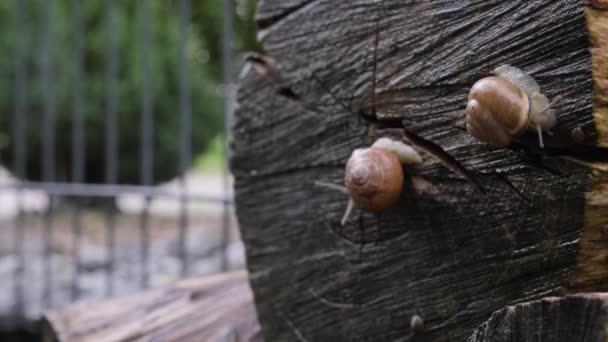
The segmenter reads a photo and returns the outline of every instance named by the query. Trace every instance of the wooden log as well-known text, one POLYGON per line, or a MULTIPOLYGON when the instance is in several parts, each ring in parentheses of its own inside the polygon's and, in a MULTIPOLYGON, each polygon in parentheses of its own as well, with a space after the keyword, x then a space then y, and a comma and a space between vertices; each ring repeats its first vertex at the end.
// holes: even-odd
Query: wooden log
POLYGON ((45 315, 44 330, 45 341, 105 341, 109 342, 128 341, 262 341, 261 335, 246 271, 185 280, 165 288, 156 289, 127 297, 108 300, 79 302, 66 307, 50 311, 45 315))
POLYGON ((509 305, 578 290, 608 291, 608 271, 605 261, 605 247, 608 243, 607 158, 608 85, 606 75, 606 12, 588 8, 588 2, 567 0, 465 0, 303 1, 261 0, 258 5, 259 39, 280 70, 280 78, 247 65, 242 72, 231 145, 238 217, 247 252, 250 278, 266 340, 414 340, 411 318, 418 314, 424 321, 424 331, 416 337, 426 341, 462 341, 495 311, 509 305), (493 147, 475 140, 462 129, 467 93, 473 84, 503 63, 514 65, 533 75, 550 98, 565 97, 557 108, 559 124, 540 150, 534 134, 525 134, 507 148, 493 147), (366 146, 398 125, 449 155, 466 168, 485 191, 426 153, 422 165, 406 168, 406 182, 400 201, 392 208, 377 214, 358 209, 345 227, 339 224, 348 199, 340 192, 314 186, 314 180, 343 184, 345 162, 354 149, 366 146), (372 92, 376 92, 377 118, 370 121, 372 92), (377 86, 372 86, 373 65, 377 65, 377 86), (369 137, 371 122, 378 128, 374 137, 369 137), (380 41, 375 49, 376 31, 380 41))
POLYGON ((604 293, 589 294, 568 296, 564 297, 553 297, 509 307, 494 313, 491 318, 477 329, 470 338, 468 342, 507 342, 511 341, 524 342, 540 341, 549 342, 606 342, 608 327, 608 294, 604 293))

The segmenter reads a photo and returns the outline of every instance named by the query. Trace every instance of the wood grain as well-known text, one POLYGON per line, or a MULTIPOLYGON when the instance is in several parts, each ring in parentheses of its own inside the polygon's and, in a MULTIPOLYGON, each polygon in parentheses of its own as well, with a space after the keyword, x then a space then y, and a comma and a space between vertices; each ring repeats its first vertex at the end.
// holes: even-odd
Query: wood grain
POLYGON ((130 341, 220 341, 258 342, 262 340, 260 328, 258 323, 246 272, 231 273, 185 280, 168 287, 149 291, 128 297, 102 301, 85 301, 48 312, 45 316, 45 341, 73 342, 78 341, 102 341, 107 342, 130 341))
POLYGON ((231 165, 235 176, 237 213, 247 250, 249 272, 263 331, 267 340, 438 341, 462 341, 495 311, 509 305, 560 293, 577 267, 577 252, 585 221, 585 207, 590 168, 561 156, 589 159, 602 151, 594 149, 600 138, 592 110, 591 58, 583 2, 567 0, 476 0, 292 1, 288 7, 278 0, 261 0, 257 17, 264 21, 259 35, 267 53, 281 64, 282 79, 298 97, 280 96, 275 85, 248 66, 242 72, 233 132, 231 165), (313 186, 316 179, 341 185, 345 161, 354 149, 370 144, 369 122, 373 41, 379 27, 377 104, 379 125, 402 121, 409 131, 443 149, 474 174, 486 192, 482 192, 427 153, 421 166, 406 168, 407 180, 401 200, 395 207, 378 214, 358 210, 345 228, 339 225, 347 200, 342 193, 313 186), (524 135, 510 149, 493 148, 470 137, 461 128, 468 90, 474 82, 506 62, 533 74, 548 97, 565 96, 558 109, 559 124, 544 151, 537 148, 535 135, 524 135), (414 337, 409 325, 413 314, 424 318, 425 332, 414 337), (583 138, 576 144, 571 131, 583 129, 583 138))
POLYGON ((477 329, 470 338, 468 342, 508 342, 512 341, 523 342, 541 341, 546 342, 603 342, 607 340, 606 332, 608 328, 608 293, 596 293, 574 296, 546 298, 541 300, 508 307, 493 314, 491 318, 477 329))

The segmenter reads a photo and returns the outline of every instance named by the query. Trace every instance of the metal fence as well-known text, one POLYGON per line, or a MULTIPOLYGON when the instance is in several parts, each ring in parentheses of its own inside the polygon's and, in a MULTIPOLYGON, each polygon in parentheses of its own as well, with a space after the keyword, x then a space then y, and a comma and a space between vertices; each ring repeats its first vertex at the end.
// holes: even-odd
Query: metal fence
MULTIPOLYGON (((180 35, 179 54, 179 106, 176 110, 180 137, 177 149, 180 177, 170 186, 153 185, 153 166, 155 154, 152 138, 156 134, 151 73, 151 18, 148 14, 152 0, 141 0, 143 19, 139 35, 144 51, 140 62, 143 74, 139 142, 139 166, 140 184, 118 184, 119 141, 118 82, 119 59, 114 8, 118 0, 105 1, 104 80, 104 106, 98 111, 104 122, 104 138, 104 145, 105 181, 99 185, 85 182, 86 139, 90 131, 85 127, 83 85, 85 81, 83 47, 85 40, 83 17, 83 1, 71 1, 73 20, 70 24, 74 30, 73 51, 75 58, 71 132, 60 131, 56 124, 56 97, 53 49, 57 48, 52 33, 53 18, 50 13, 52 1, 45 1, 39 53, 44 56, 41 68, 42 96, 41 131, 41 181, 16 181, 26 177, 27 131, 33 120, 25 94, 29 86, 24 61, 25 47, 19 36, 15 36, 15 51, 3 51, 4 57, 13 56, 14 77, 11 81, 15 98, 14 112, 0 115, 13 115, 11 135, 14 160, 13 175, 0 184, 0 206, 16 206, 14 215, 0 220, 5 249, 1 251, 0 271, 4 279, 0 308, 3 322, 13 324, 34 318, 46 309, 82 298, 107 296, 134 291, 163 282, 150 280, 158 272, 154 241, 151 230, 152 208, 157 201, 164 201, 177 208, 171 225, 176 237, 162 247, 170 250, 171 275, 165 279, 227 269, 228 265, 227 251, 232 217, 230 181, 226 160, 219 180, 222 192, 210 193, 189 183, 185 172, 192 163, 192 152, 190 147, 192 118, 192 96, 187 59, 187 38, 191 30, 191 5, 189 0, 178 0, 180 35), (103 248, 91 258, 86 231, 92 224, 85 219, 91 213, 76 200, 69 210, 68 219, 56 217, 63 198, 116 198, 131 196, 137 204, 135 220, 129 220, 136 243, 120 247, 121 212, 112 206, 102 210, 95 234, 101 236, 103 248), (212 251, 220 264, 215 267, 193 267, 194 260, 189 254, 197 245, 192 246, 190 230, 194 224, 191 218, 197 204, 214 206, 221 217, 214 222, 221 236, 218 244, 212 251), (71 181, 58 181, 56 173, 56 140, 61 136, 71 135, 71 181), (58 230, 70 235, 69 248, 59 251, 55 247, 58 230), (42 199, 41 210, 32 216, 26 204, 31 196, 42 199), (41 231, 39 235, 27 233, 34 220, 41 231)), ((224 89, 224 126, 226 137, 232 98, 231 94, 232 70, 233 3, 227 0, 223 4, 222 70, 224 89)), ((29 26, 22 0, 14 0, 16 33, 26 32, 29 26)), ((193 239, 203 242, 204 236, 193 239)))

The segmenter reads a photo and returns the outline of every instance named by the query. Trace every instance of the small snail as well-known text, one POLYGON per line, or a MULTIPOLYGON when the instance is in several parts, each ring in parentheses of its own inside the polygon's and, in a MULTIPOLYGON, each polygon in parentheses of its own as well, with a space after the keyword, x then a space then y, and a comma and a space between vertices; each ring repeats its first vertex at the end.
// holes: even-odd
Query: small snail
POLYGON ((542 131, 549 133, 557 123, 555 112, 551 108, 562 99, 558 97, 551 103, 547 97, 540 92, 540 87, 535 79, 518 68, 506 64, 497 68, 493 72, 496 76, 486 77, 475 83, 470 91, 466 111, 466 126, 469 133, 481 141, 500 146, 508 146, 512 141, 513 137, 528 129, 536 130, 538 134, 540 147, 544 147, 542 131))
POLYGON ((376 212, 389 208, 398 200, 403 187, 404 177, 402 164, 422 163, 420 155, 411 147, 402 142, 386 138, 380 138, 369 148, 356 149, 351 155, 347 163, 345 173, 345 187, 335 185, 317 181, 317 185, 336 189, 347 193, 349 197, 349 202, 345 213, 341 221, 342 226, 346 223, 350 214, 355 206, 376 212))
POLYGON ((424 322, 422 318, 418 315, 415 315, 411 318, 410 323, 410 330, 415 334, 419 334, 423 332, 424 332, 424 322))

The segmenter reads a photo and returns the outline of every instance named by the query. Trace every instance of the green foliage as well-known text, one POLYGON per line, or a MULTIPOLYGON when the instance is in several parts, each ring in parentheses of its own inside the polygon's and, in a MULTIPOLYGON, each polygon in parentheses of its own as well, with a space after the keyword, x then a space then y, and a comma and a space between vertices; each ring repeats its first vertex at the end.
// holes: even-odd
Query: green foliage
POLYGON ((213 140, 209 145, 208 149, 195 160, 195 164, 196 170, 207 172, 214 172, 221 171, 224 166, 225 154, 224 144, 225 138, 223 134, 219 134, 221 135, 216 136, 213 140))
MULTIPOLYGON (((178 167, 179 125, 179 53, 180 33, 177 1, 165 2, 152 0, 150 15, 152 44, 150 52, 142 47, 142 10, 139 1, 115 1, 115 29, 118 46, 118 79, 116 88, 119 123, 119 183, 135 183, 139 182, 140 148, 140 119, 142 108, 143 61, 145 56, 151 60, 150 87, 152 92, 154 119, 154 176, 156 183, 176 176, 178 167)), ((14 82, 15 76, 14 59, 15 43, 20 42, 25 48, 21 61, 26 67, 27 179, 38 180, 41 173, 41 140, 45 93, 42 75, 43 63, 48 57, 52 61, 54 78, 51 89, 54 95, 57 133, 55 152, 58 180, 69 180, 72 160, 71 139, 75 71, 73 3, 79 0, 54 0, 52 8, 52 34, 54 43, 50 56, 41 50, 44 33, 44 1, 29 0, 21 2, 26 14, 25 24, 20 32, 16 32, 14 1, 0 1, 0 49, 3 53, 0 66, 0 134, 9 137, 0 155, 0 163, 11 169, 14 165, 12 128, 15 103, 14 82)), ((187 42, 189 75, 192 83, 192 151, 195 156, 204 150, 221 129, 221 99, 218 95, 219 75, 219 50, 221 27, 221 0, 193 1, 193 16, 192 33, 187 42), (201 58, 208 52, 209 58, 201 58)), ((104 178, 105 162, 106 57, 108 40, 105 1, 81 1, 84 18, 84 84, 80 88, 83 98, 86 133, 86 182, 101 182, 104 178)), ((249 19, 237 19, 238 44, 244 49, 255 47, 250 8, 249 19)), ((253 1, 247 1, 253 9, 253 1)))
MULTIPOLYGON (((203 45, 213 69, 212 76, 218 80, 221 78, 221 52, 223 13, 223 5, 225 0, 211 0, 199 1, 191 0, 192 12, 192 18, 193 28, 202 39, 203 45)), ((235 65, 239 66, 239 53, 250 51, 256 51, 260 52, 261 48, 257 42, 256 37, 256 25, 254 19, 256 4, 256 0, 235 0, 234 33, 234 43, 233 47, 237 53, 235 65)), ((176 8, 180 0, 170 0, 176 8)))

